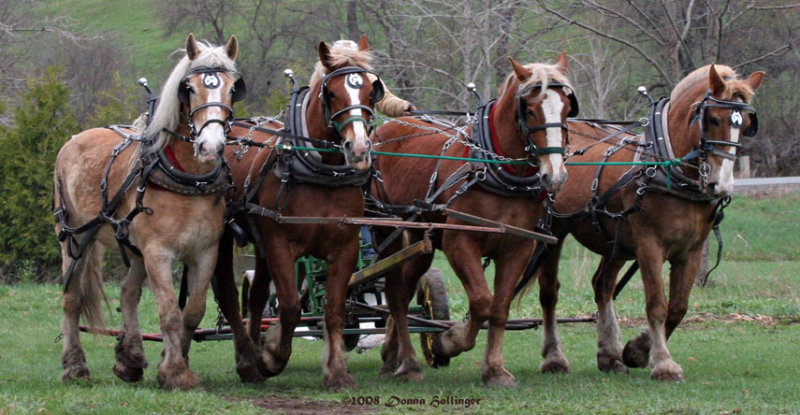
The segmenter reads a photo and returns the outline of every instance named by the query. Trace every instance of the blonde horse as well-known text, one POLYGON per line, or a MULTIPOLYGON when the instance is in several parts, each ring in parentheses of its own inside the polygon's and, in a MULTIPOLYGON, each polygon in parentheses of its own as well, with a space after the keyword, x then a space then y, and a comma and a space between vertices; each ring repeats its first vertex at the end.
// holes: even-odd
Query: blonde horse
POLYGON ((188 353, 192 336, 205 311, 206 293, 217 257, 217 245, 223 231, 224 203, 219 199, 230 184, 222 152, 233 115, 232 102, 243 97, 245 89, 233 63, 238 51, 238 41, 233 35, 223 48, 200 43, 190 34, 186 41, 186 54, 175 67, 165 84, 149 125, 141 136, 135 127, 94 128, 73 136, 59 152, 54 172, 57 231, 61 240, 64 277, 62 379, 91 379, 79 337, 79 317, 84 316, 93 330, 103 327, 101 299, 105 299, 101 269, 103 247, 120 248, 127 263, 130 251, 130 268, 122 284, 121 309, 124 321, 118 340, 115 373, 121 379, 132 382, 140 380, 147 364, 142 347, 137 311, 145 276, 156 298, 164 347, 157 378, 163 388, 187 390, 196 386, 199 378, 188 367, 188 353), (179 308, 173 288, 172 270, 176 260, 188 264, 189 299, 183 312, 179 308))

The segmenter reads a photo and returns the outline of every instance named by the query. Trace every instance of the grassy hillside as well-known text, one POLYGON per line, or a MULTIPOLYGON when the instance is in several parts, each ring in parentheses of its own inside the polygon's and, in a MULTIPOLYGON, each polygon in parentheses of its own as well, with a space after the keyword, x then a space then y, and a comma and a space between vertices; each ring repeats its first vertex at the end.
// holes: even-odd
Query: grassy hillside
POLYGON ((158 18, 160 4, 149 0, 106 1, 102 0, 52 0, 43 3, 37 12, 49 16, 69 16, 75 29, 84 36, 107 35, 110 41, 118 43, 120 48, 127 50, 130 58, 129 67, 123 75, 126 79, 135 79, 142 76, 147 77, 153 86, 161 83, 174 63, 167 58, 174 50, 182 48, 186 33, 179 31, 167 38, 158 18))

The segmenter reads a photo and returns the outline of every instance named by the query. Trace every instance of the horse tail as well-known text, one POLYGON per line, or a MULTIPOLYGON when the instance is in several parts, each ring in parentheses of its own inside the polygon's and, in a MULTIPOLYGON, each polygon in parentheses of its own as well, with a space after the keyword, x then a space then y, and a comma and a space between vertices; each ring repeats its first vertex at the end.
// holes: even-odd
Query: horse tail
MULTIPOLYGON (((530 291, 533 287, 538 279, 541 273, 541 267, 537 268, 532 277, 528 279, 520 289, 519 287, 519 292, 515 296, 513 301, 515 309, 519 310, 521 306, 523 299, 528 295, 530 291)), ((520 276, 520 279, 517 284, 518 286, 522 281, 524 274, 520 276)))
MULTIPOLYGON (((62 275, 64 279, 64 309, 76 307, 80 310, 80 314, 90 327, 100 329, 105 327, 103 316, 103 301, 110 310, 109 303, 103 285, 102 271, 103 247, 95 241, 91 230, 81 243, 86 245, 78 258, 73 258, 73 250, 78 250, 77 246, 70 247, 69 236, 62 243, 62 275)), ((53 209, 57 212, 55 229, 59 235, 66 220, 69 195, 62 192, 60 179, 56 173, 54 176, 55 186, 53 197, 53 209)))
POLYGON ((103 247, 93 241, 86 241, 90 245, 86 247, 82 257, 78 259, 69 282, 65 289, 65 301, 68 294, 79 302, 80 314, 85 320, 89 327, 93 329, 105 329, 103 303, 110 309, 108 298, 104 290, 102 272, 103 247))

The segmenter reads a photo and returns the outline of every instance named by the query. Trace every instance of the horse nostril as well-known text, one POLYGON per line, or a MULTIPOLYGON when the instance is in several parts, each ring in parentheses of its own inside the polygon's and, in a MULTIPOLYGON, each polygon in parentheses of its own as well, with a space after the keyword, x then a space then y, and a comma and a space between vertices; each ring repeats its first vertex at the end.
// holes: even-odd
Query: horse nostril
POLYGON ((546 188, 550 188, 552 184, 552 179, 550 175, 551 174, 546 173, 541 175, 541 179, 546 188))
POLYGON ((349 152, 352 152, 353 148, 353 142, 348 140, 343 143, 343 149, 349 152))

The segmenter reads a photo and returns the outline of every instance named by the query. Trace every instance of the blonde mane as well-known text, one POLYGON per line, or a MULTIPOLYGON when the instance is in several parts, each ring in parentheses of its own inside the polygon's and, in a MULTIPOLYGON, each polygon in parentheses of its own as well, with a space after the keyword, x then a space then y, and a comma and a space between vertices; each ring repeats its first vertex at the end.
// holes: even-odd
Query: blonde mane
MULTIPOLYGON (((670 100, 674 102, 683 98, 687 99, 701 91, 703 95, 708 88, 708 78, 710 65, 705 65, 693 71, 680 81, 675 87, 670 95, 670 100)), ((750 86, 745 80, 739 79, 737 73, 730 66, 715 64, 714 67, 716 71, 723 80, 725 84, 725 89, 720 99, 729 100, 736 96, 740 96, 745 102, 749 102, 754 94, 754 92, 750 86)))
POLYGON ((181 104, 178 98, 178 90, 182 79, 191 69, 203 67, 221 67, 231 71, 237 70, 235 64, 226 53, 224 46, 214 47, 204 41, 197 42, 198 54, 194 60, 189 60, 184 49, 180 49, 175 53, 183 53, 183 56, 163 85, 158 100, 158 104, 152 115, 151 122, 145 133, 146 136, 157 137, 153 145, 147 151, 156 151, 162 149, 166 144, 169 135, 162 132, 163 128, 174 132, 180 122, 181 112, 181 104))
MULTIPOLYGON (((369 70, 374 70, 371 64, 372 56, 371 50, 363 51, 353 50, 346 47, 335 46, 330 49, 330 59, 329 64, 335 68, 350 66, 358 67, 369 70)), ((320 61, 316 62, 314 72, 309 81, 309 85, 312 90, 322 79, 329 71, 320 61)))
MULTIPOLYGON (((525 89, 529 86, 539 83, 542 85, 538 98, 542 99, 550 80, 566 85, 569 88, 574 90, 568 78, 562 73, 558 69, 557 65, 538 63, 531 63, 522 66, 533 74, 526 81, 519 84, 516 93, 525 89)), ((502 96, 504 92, 512 92, 507 90, 512 86, 516 76, 513 71, 508 76, 505 81, 499 89, 498 95, 502 96)))

